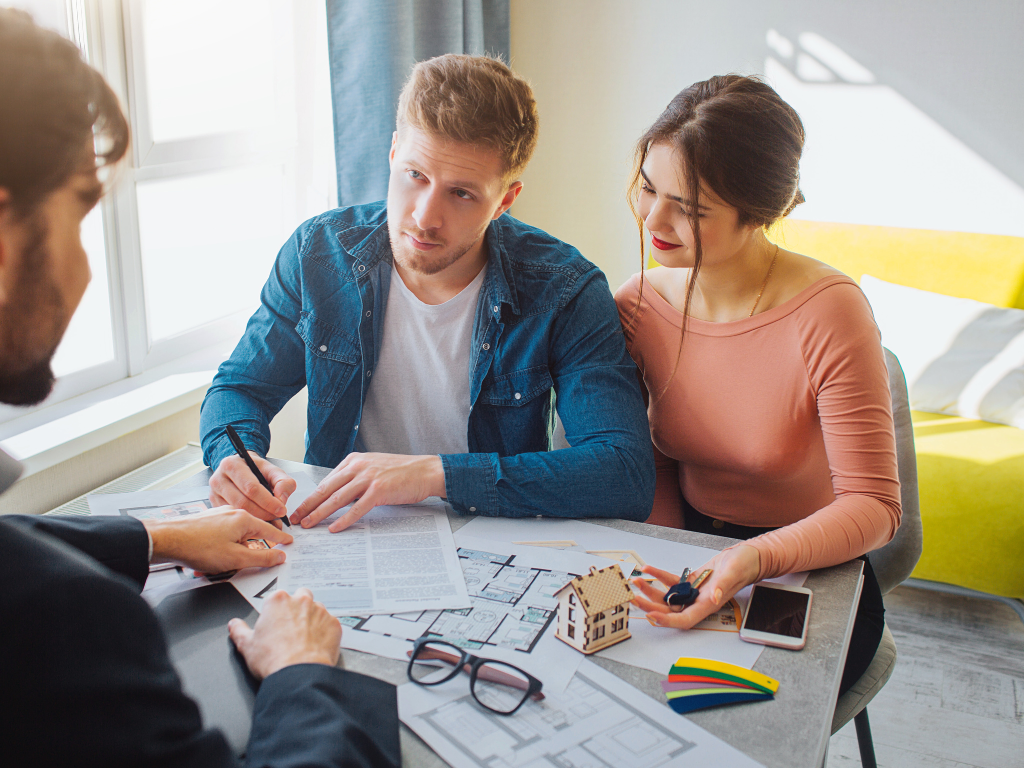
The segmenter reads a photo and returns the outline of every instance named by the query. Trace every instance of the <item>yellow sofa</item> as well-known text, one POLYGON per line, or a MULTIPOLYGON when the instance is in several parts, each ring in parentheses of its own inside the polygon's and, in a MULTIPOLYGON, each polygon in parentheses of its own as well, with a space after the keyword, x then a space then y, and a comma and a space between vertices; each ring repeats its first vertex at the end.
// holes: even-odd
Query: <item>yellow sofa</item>
MULTIPOLYGON (((1024 599, 1024 429, 932 413, 913 412, 924 544, 922 555, 913 577, 953 584, 1001 596, 1024 599)), ((1006 307, 1024 308, 1024 238, 790 220, 783 223, 772 237, 785 247, 828 263, 859 281, 863 273, 894 283, 1006 307)))

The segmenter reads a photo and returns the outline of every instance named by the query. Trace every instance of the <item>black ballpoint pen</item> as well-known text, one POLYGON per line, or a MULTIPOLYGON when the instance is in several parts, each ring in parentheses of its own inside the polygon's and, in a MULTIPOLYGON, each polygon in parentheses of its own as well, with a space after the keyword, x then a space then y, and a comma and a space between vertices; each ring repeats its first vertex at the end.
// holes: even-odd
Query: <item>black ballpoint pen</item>
MULTIPOLYGON (((227 435, 237 453, 246 463, 249 469, 265 489, 266 489, 273 495, 273 488, 257 467, 241 439, 230 423, 226 428, 227 435)), ((287 526, 291 527, 291 523, 286 513, 281 519, 287 526)))

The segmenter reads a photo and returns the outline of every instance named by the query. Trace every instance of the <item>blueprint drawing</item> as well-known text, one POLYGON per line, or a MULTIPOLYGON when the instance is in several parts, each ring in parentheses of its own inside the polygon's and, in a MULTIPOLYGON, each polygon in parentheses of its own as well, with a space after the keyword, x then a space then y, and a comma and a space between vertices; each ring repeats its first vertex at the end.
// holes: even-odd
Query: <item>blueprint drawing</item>
POLYGON ((457 551, 472 604, 470 608, 397 614, 386 617, 349 617, 342 622, 352 628, 411 640, 422 636, 439 638, 470 651, 479 651, 488 646, 498 646, 527 653, 531 653, 556 614, 557 600, 553 594, 578 574, 517 564, 515 554, 507 555, 461 547, 457 551))
POLYGON ((584 661, 565 690, 539 702, 527 701, 514 716, 505 717, 486 712, 463 687, 428 689, 410 683, 399 687, 399 713, 402 720, 448 763, 456 768, 620 768, 631 765, 651 768, 699 765, 728 765, 737 768, 751 768, 759 764, 591 662, 584 661))

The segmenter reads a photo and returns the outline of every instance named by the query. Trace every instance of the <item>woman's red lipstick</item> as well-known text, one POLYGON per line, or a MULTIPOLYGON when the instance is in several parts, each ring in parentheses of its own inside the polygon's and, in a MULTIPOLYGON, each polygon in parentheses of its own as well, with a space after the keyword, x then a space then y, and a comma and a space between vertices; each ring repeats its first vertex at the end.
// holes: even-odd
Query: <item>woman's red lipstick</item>
POLYGON ((663 241, 652 235, 652 243, 657 249, 665 251, 675 249, 681 247, 681 244, 674 244, 663 241))

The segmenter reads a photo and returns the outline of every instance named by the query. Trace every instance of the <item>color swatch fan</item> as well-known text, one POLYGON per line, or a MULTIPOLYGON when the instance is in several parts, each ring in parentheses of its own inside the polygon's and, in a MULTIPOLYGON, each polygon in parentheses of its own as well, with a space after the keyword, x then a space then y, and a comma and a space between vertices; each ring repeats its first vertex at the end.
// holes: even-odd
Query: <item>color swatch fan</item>
POLYGON ((727 704, 771 699, 778 690, 779 682, 755 671, 723 662, 707 659, 680 657, 669 671, 668 680, 661 684, 667 697, 669 706, 676 712, 681 714, 705 708, 727 704))

